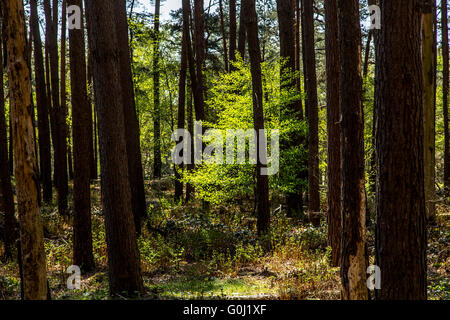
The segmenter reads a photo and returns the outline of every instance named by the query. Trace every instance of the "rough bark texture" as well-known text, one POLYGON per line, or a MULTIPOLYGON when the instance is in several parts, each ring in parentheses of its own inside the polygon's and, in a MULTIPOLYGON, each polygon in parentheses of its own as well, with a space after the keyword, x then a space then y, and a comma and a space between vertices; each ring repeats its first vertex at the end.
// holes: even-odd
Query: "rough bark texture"
POLYGON ((141 225, 140 220, 147 216, 144 181, 141 157, 139 125, 136 110, 134 91, 131 69, 130 54, 128 39, 128 31, 126 5, 126 0, 114 1, 114 5, 116 29, 119 48, 120 81, 122 90, 122 103, 125 125, 126 153, 128 164, 128 172, 129 182, 131 189, 131 199, 136 231, 140 235, 141 225))
POLYGON ((448 109, 449 81, 449 53, 448 30, 448 17, 447 0, 441 0, 441 12, 442 34, 442 44, 443 66, 443 95, 442 99, 443 103, 444 127, 444 138, 445 142, 444 159, 444 185, 446 194, 449 194, 450 190, 450 136, 449 132, 448 109))
POLYGON ((435 11, 433 7, 433 0, 424 0, 422 18, 422 57, 423 71, 424 93, 424 111, 423 115, 424 137, 424 161, 425 197, 427 213, 427 220, 432 222, 435 218, 435 130, 435 103, 434 99, 435 93, 434 89, 435 83, 435 64, 434 57, 435 53, 434 44, 434 31, 433 33, 435 11))
POLYGON ((342 298, 346 300, 364 300, 368 298, 368 292, 366 284, 366 233, 365 226, 366 220, 364 162, 364 129, 362 101, 361 52, 361 37, 359 9, 359 0, 347 0, 338 2, 339 39, 340 85, 340 90, 339 94, 340 100, 339 106, 341 114, 341 152, 342 174, 342 197, 341 220, 342 230, 341 253, 341 262, 342 298))
POLYGON ((128 165, 123 102, 120 69, 120 57, 116 32, 114 4, 107 0, 87 1, 87 11, 91 25, 90 32, 97 111, 98 115, 100 155, 102 187, 108 254, 110 293, 113 294, 125 292, 131 294, 142 291, 143 287, 140 268, 139 255, 136 238, 135 226, 133 222, 132 199, 128 176, 128 165))
MULTIPOLYGON (((89 271, 94 269, 94 260, 92 250, 91 215, 90 204, 90 151, 89 140, 92 135, 89 129, 89 116, 91 109, 87 96, 84 28, 80 30, 74 29, 69 31, 70 70, 71 88, 73 144, 74 156, 74 208, 73 241, 73 263, 79 266, 85 271, 89 271)), ((82 7, 82 0, 69 0, 68 5, 74 5, 82 7)))
POLYGON ((3 68, 3 45, 2 26, 0 23, 0 202, 0 210, 4 215, 4 233, 3 237, 5 249, 4 255, 6 259, 12 259, 12 251, 17 235, 15 213, 14 198, 9 170, 9 165, 7 143, 7 136, 6 119, 4 93, 3 68))
POLYGON ((245 10, 244 2, 245 1, 241 0, 240 14, 239 21, 238 42, 238 51, 240 55, 243 60, 245 59, 245 53, 246 39, 247 35, 246 24, 247 14, 245 10))
POLYGON ((30 72, 26 60, 26 40, 24 12, 22 1, 16 0, 1 0, 6 35, 8 70, 12 108, 12 120, 15 161, 15 176, 20 226, 22 254, 24 298, 28 300, 35 299, 43 300, 47 298, 47 288, 46 263, 43 240, 43 228, 40 209, 38 203, 37 167, 33 132, 31 102, 31 89, 30 72))
POLYGON ((36 89, 36 95, 38 119, 39 152, 40 176, 43 189, 43 198, 44 202, 50 202, 52 199, 51 163, 51 145, 50 138, 49 115, 48 104, 45 81, 45 73, 41 37, 39 29, 39 25, 37 7, 37 0, 30 0, 31 27, 31 31, 33 35, 34 51, 34 60, 36 89))
POLYGON ((224 19, 223 6, 223 1, 221 0, 219 0, 219 10, 220 22, 222 37, 223 51, 224 59, 225 71, 228 72, 229 70, 229 65, 228 56, 227 45, 226 36, 224 19))
POLYGON ((380 76, 379 105, 377 127, 377 194, 376 263, 381 269, 381 289, 378 294, 378 299, 427 299, 426 272, 426 217, 424 195, 423 114, 423 86, 421 52, 421 8, 415 0, 380 1, 383 19, 378 44, 380 76))
POLYGON ((320 223, 320 218, 319 214, 320 208, 319 181, 319 166, 318 149, 319 145, 318 130, 318 113, 317 90, 316 65, 315 56, 315 47, 313 7, 313 0, 302 0, 303 6, 303 10, 305 62, 304 66, 305 72, 306 101, 307 107, 309 128, 308 141, 309 156, 308 163, 308 189, 309 211, 311 222, 317 227, 320 223))
POLYGON ((160 85, 159 54, 159 29, 160 21, 159 23, 160 13, 160 0, 156 0, 155 3, 154 28, 153 63, 153 94, 154 104, 153 108, 154 130, 154 169, 153 176, 158 179, 161 178, 161 171, 162 167, 161 156, 161 122, 160 97, 160 85))
POLYGON ((195 59, 196 67, 198 98, 200 104, 201 102, 201 107, 196 108, 196 116, 198 121, 202 121, 205 120, 204 107, 204 95, 205 95, 203 70, 205 61, 205 39, 204 34, 205 30, 204 11, 204 0, 194 0, 194 33, 195 41, 194 45, 195 47, 195 59))
POLYGON ((332 249, 331 258, 331 265, 336 267, 340 265, 341 231, 341 172, 340 127, 339 88, 340 83, 339 72, 340 65, 339 60, 338 21, 337 0, 325 1, 325 28, 326 55, 327 99, 327 158, 328 202, 327 224, 328 226, 328 242, 332 249))
MULTIPOLYGON (((255 6, 255 0, 242 0, 246 9, 247 17, 246 22, 246 26, 248 38, 249 57, 250 57, 252 81, 253 112, 254 128, 257 132, 264 129, 263 98, 261 74, 261 60, 260 45, 258 35, 258 27, 257 16, 255 6)), ((261 175, 261 169, 265 167, 262 162, 260 156, 258 158, 256 169, 257 184, 256 188, 257 208, 257 229, 259 236, 268 232, 270 225, 270 209, 268 183, 268 175, 261 175)), ((260 154, 259 150, 260 146, 259 142, 262 136, 258 135, 256 142, 257 146, 256 151, 259 156, 260 154)))

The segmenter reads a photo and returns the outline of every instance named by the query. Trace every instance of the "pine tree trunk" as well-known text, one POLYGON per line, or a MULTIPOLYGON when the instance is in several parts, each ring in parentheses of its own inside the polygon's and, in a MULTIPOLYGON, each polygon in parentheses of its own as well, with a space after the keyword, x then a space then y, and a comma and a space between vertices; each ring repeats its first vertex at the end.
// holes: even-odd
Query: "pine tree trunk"
POLYGON ((128 161, 128 172, 129 182, 131 189, 131 196, 136 232, 140 235, 141 227, 141 219, 147 216, 144 181, 141 156, 140 139, 140 132, 136 109, 130 58, 130 53, 128 39, 128 31, 126 5, 126 0, 114 1, 115 17, 118 45, 119 43, 120 79, 122 91, 123 107, 125 126, 126 152, 128 161))
POLYGON ((339 107, 341 114, 341 144, 342 182, 342 194, 341 223, 342 227, 341 262, 342 298, 346 300, 365 300, 369 297, 366 282, 367 255, 366 250, 366 233, 365 226, 366 220, 364 162, 364 125, 362 99, 361 54, 361 37, 359 9, 359 1, 355 0, 338 1, 339 40, 340 86, 339 96, 340 100, 339 107))
POLYGON ((51 149, 48 105, 45 80, 45 73, 43 56, 42 51, 42 43, 39 28, 39 24, 37 6, 37 0, 30 0, 31 22, 31 31, 33 35, 34 49, 34 61, 35 71, 36 93, 38 120, 39 147, 40 172, 43 191, 43 201, 49 203, 52 199, 51 161, 51 149))
POLYGON ((159 52, 159 44, 160 4, 160 0, 156 0, 155 3, 154 28, 153 63, 153 91, 154 107, 153 111, 154 125, 154 170, 153 174, 154 178, 159 179, 161 178, 162 163, 161 160, 161 126, 160 121, 161 121, 160 98, 160 87, 159 52))
MULTIPOLYGON (((229 57, 230 61, 231 62, 236 60, 236 41, 237 37, 236 14, 236 0, 229 0, 229 57)), ((233 71, 233 67, 230 62, 230 67, 229 71, 233 71)))
POLYGON ((244 59, 245 61, 245 50, 247 33, 246 26, 247 13, 245 11, 244 0, 241 0, 240 15, 238 37, 238 51, 243 61, 244 59))
POLYGON ((12 259, 13 255, 12 252, 17 235, 15 213, 14 198, 9 167, 7 139, 6 116, 4 95, 3 66, 3 46, 2 25, 0 25, 0 104, 0 201, 1 199, 0 207, 4 213, 4 244, 5 250, 4 255, 6 259, 12 259))
MULTIPOLYGON (((84 272, 93 270, 95 266, 94 261, 92 245, 90 197, 90 152, 89 139, 93 137, 89 128, 91 108, 88 100, 86 82, 86 69, 85 50, 84 29, 69 29, 70 78, 71 88, 73 144, 74 166, 74 213, 73 236, 73 263, 81 267, 84 272)), ((75 5, 82 8, 82 0, 68 0, 68 6, 75 5)))
POLYGON ((423 82, 421 52, 421 9, 415 0, 401 0, 395 1, 381 0, 382 22, 378 44, 380 76, 380 82, 377 124, 377 215, 376 238, 376 264, 381 268, 381 288, 377 297, 384 300, 401 299, 427 299, 426 230, 426 215, 424 195, 423 102, 423 82))
POLYGON ((317 90, 316 68, 315 55, 315 44, 313 10, 313 0, 303 0, 303 9, 304 29, 305 63, 304 67, 305 71, 306 102, 307 106, 309 128, 308 139, 309 160, 308 161, 308 188, 309 212, 312 224, 316 226, 320 225, 320 218, 319 214, 320 208, 319 181, 319 168, 318 149, 319 145, 318 132, 318 113, 317 90))
MULTIPOLYGON (((255 6, 255 0, 242 0, 244 4, 246 15, 247 13, 246 26, 248 39, 249 57, 250 57, 252 81, 253 113, 254 128, 258 133, 264 129, 263 98, 261 74, 261 60, 260 45, 258 35, 258 24, 255 6)), ((257 206, 257 227, 258 235, 266 234, 269 230, 270 224, 270 208, 268 182, 268 176, 261 173, 261 170, 266 167, 263 163, 260 152, 260 140, 267 141, 259 133, 256 140, 256 154, 259 155, 256 167, 257 173, 256 172, 257 182, 256 190, 257 206)))
POLYGON ((26 60, 26 39, 23 3, 18 0, 1 0, 2 8, 5 26, 7 49, 8 72, 12 107, 12 116, 15 162, 15 177, 21 236, 23 272, 24 299, 31 300, 43 300, 47 298, 47 288, 46 265, 43 238, 43 227, 40 209, 38 204, 37 167, 34 141, 32 132, 31 89, 30 72, 26 60))
POLYGON ((423 70, 424 92, 424 111, 423 115, 424 137, 424 164, 425 170, 424 174, 425 184, 425 197, 427 213, 427 220, 432 222, 435 218, 435 131, 435 103, 434 98, 435 94, 434 89, 435 81, 434 46, 434 31, 433 33, 435 11, 433 9, 433 0, 424 0, 422 18, 422 58, 423 70))
POLYGON ((450 192, 450 136, 449 131, 448 108, 449 82, 449 53, 448 30, 448 17, 447 0, 441 0, 441 13, 442 35, 442 45, 443 67, 443 89, 442 93, 444 124, 444 138, 445 142, 444 155, 444 187, 447 196, 450 192))
POLYGON ((331 265, 335 267, 340 266, 341 244, 341 167, 340 126, 339 89, 340 82, 339 71, 340 66, 339 60, 338 20, 337 0, 325 1, 325 33, 326 51, 327 105, 327 153, 328 207, 327 219, 328 231, 328 242, 332 249, 331 256, 331 265))
POLYGON ((90 25, 91 47, 93 59, 93 70, 97 111, 98 115, 100 153, 102 187, 108 254, 110 293, 114 295, 124 292, 131 294, 142 291, 143 287, 140 268, 140 261, 136 238, 136 231, 133 217, 131 189, 129 184, 127 151, 122 90, 121 81, 119 43, 117 39, 114 6, 113 2, 106 0, 97 0, 86 2, 90 25))

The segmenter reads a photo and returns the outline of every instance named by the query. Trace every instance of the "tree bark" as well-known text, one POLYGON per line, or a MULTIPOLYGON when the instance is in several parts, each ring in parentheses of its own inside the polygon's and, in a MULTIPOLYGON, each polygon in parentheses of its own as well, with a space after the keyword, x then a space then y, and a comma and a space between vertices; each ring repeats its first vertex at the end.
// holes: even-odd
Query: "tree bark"
POLYGON ((229 49, 230 69, 228 70, 232 71, 233 69, 231 62, 236 60, 236 41, 237 37, 236 14, 236 0, 229 0, 229 49))
POLYGON ((415 0, 402 0, 394 1, 380 0, 382 21, 378 44, 380 74, 379 107, 377 121, 377 210, 376 241, 376 263, 381 269, 381 289, 378 294, 378 298, 383 300, 402 299, 427 299, 426 230, 426 218, 424 194, 423 103, 423 82, 421 52, 421 8, 415 0))
MULTIPOLYGON (((90 197, 90 152, 89 139, 93 137, 89 127, 91 108, 87 97, 86 76, 86 70, 84 28, 69 30, 70 75, 71 88, 73 144, 74 156, 74 214, 73 237, 73 263, 86 272, 95 269, 92 245, 91 220, 90 197)), ((82 0, 68 0, 68 6, 75 5, 82 9, 82 0)), ((83 17, 81 22, 83 27, 83 17)))
POLYGON ((155 3, 154 28, 153 63, 153 91, 154 107, 153 111, 154 127, 154 170, 153 174, 154 178, 160 179, 161 177, 162 164, 161 157, 161 128, 160 120, 161 122, 160 97, 160 85, 159 81, 160 77, 159 62, 159 38, 160 0, 156 0, 155 3))
POLYGON ((129 183, 131 187, 131 198, 136 232, 140 235, 141 227, 141 219, 147 216, 147 212, 144 181, 141 157, 139 124, 137 116, 131 68, 129 44, 128 41, 128 31, 126 5, 126 0, 114 1, 115 20, 118 44, 119 44, 120 78, 122 93, 122 103, 125 125, 126 153, 128 161, 128 173, 129 183))
POLYGON ((335 267, 340 266, 341 244, 341 171, 340 120, 340 109, 339 105, 340 97, 339 93, 340 77, 338 26, 338 19, 337 0, 325 1, 325 33, 326 51, 327 105, 327 155, 328 205, 327 219, 328 231, 328 242, 332 249, 331 256, 331 265, 335 267))
MULTIPOLYGON (((260 45, 258 35, 258 24, 255 4, 255 0, 242 0, 244 4, 246 15, 247 13, 246 25, 248 40, 248 45, 251 68, 252 82, 253 113, 254 129, 259 132, 264 129, 263 96, 261 74, 261 60, 260 45)), ((268 176, 261 173, 261 169, 266 167, 264 159, 261 159, 260 147, 260 140, 265 141, 267 140, 259 134, 256 140, 256 154, 259 155, 256 167, 257 173, 256 172, 257 182, 256 190, 257 206, 257 230, 259 236, 265 234, 269 231, 270 225, 270 208, 268 182, 268 176)))
POLYGON ((219 10, 220 22, 222 37, 223 50, 224 58, 225 71, 228 72, 229 72, 229 64, 227 47, 226 36, 224 20, 223 5, 222 0, 219 0, 219 10))
POLYGON ((445 142, 444 153, 444 186, 447 196, 450 192, 450 136, 449 132, 448 109, 449 81, 449 54, 448 31, 448 17, 447 0, 441 0, 441 13, 442 35, 442 44, 443 66, 443 89, 442 94, 444 122, 444 138, 445 142))
POLYGON ((315 45, 313 7, 313 0, 303 0, 303 9, 304 29, 305 63, 304 67, 305 71, 306 100, 309 126, 308 141, 309 158, 308 163, 308 188, 309 210, 311 221, 315 227, 320 224, 320 216, 319 173, 318 144, 319 146, 318 131, 318 113, 317 90, 316 65, 315 58, 315 45))
POLYGON ((115 7, 113 3, 107 0, 86 1, 90 25, 91 47, 93 59, 93 70, 98 118, 102 189, 107 240, 110 290, 111 294, 121 294, 125 292, 131 295, 142 291, 143 287, 141 275, 139 253, 137 245, 135 225, 133 221, 132 199, 129 179, 124 113, 121 79, 119 43, 116 36, 115 7))
POLYGON ((422 59, 423 71, 424 93, 424 111, 423 115, 424 137, 424 166, 425 170, 424 174, 425 184, 425 197, 427 213, 427 220, 432 222, 435 218, 435 206, 434 202, 435 198, 435 102, 434 98, 435 94, 434 88, 435 82, 435 76, 434 72, 435 68, 434 57, 435 53, 434 44, 434 19, 435 13, 433 5, 433 0, 424 0, 422 18, 422 59))
POLYGON ((342 194, 341 223, 342 227, 341 254, 341 262, 342 298, 346 300, 365 300, 369 297, 366 282, 367 255, 366 248, 366 231, 365 226, 366 222, 364 160, 364 124, 362 100, 361 53, 361 37, 359 7, 359 1, 355 0, 338 1, 338 18, 339 24, 338 28, 340 73, 338 77, 340 81, 339 104, 341 115, 341 143, 342 183, 342 194))
POLYGON ((40 209, 38 203, 37 167, 33 132, 31 102, 31 90, 30 71, 27 63, 26 38, 23 3, 18 0, 1 0, 6 35, 8 70, 12 108, 12 116, 15 162, 15 176, 18 205, 22 251, 24 298, 28 300, 43 300, 47 298, 47 288, 46 265, 43 238, 43 227, 40 209))
POLYGON ((34 49, 34 61, 35 71, 36 93, 38 120, 39 150, 40 174, 43 191, 43 201, 49 203, 52 199, 51 161, 51 149, 48 105, 45 80, 45 73, 43 56, 42 51, 42 44, 39 25, 37 6, 37 0, 31 0, 30 3, 31 25, 31 31, 33 35, 34 49))

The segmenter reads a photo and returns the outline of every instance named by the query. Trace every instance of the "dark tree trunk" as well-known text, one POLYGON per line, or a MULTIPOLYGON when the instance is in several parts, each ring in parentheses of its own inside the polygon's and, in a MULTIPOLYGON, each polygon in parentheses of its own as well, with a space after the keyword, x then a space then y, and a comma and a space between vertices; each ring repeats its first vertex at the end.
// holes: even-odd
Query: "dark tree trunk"
POLYGON ((318 149, 319 145, 318 132, 318 113, 317 90, 316 68, 315 55, 315 45, 313 7, 313 0, 302 0, 303 5, 304 35, 305 62, 304 66, 305 72, 306 101, 307 107, 309 128, 308 141, 309 158, 308 163, 308 189, 309 211, 311 222, 317 227, 320 223, 320 216, 319 173, 319 168, 318 149))
POLYGON ((38 13, 37 8, 37 0, 31 0, 30 4, 31 16, 31 31, 33 35, 34 49, 34 61, 35 71, 36 93, 38 120, 39 148, 40 171, 42 187, 43 187, 43 198, 44 202, 51 202, 52 198, 51 164, 51 150, 50 133, 48 107, 45 79, 45 74, 41 37, 39 29, 38 13))
POLYGON ((114 1, 115 20, 118 44, 119 44, 120 80, 122 91, 122 103, 125 125, 126 153, 128 160, 128 172, 129 182, 131 189, 131 199, 136 231, 140 235, 141 225, 140 220, 147 216, 144 181, 141 157, 139 126, 136 109, 130 59, 130 53, 128 41, 128 31, 126 5, 126 0, 114 1))
MULTIPOLYGON (((291 92, 295 92, 297 87, 296 84, 296 79, 294 75, 296 59, 295 58, 295 36, 292 24, 295 15, 292 1, 278 0, 277 5, 278 20, 280 32, 280 57, 284 59, 284 64, 281 70, 281 89, 291 92)), ((286 195, 287 211, 289 216, 297 215, 302 213, 303 202, 302 197, 302 189, 289 191, 286 195)), ((281 114, 284 119, 290 119, 295 118, 301 121, 302 113, 301 99, 281 107, 281 114)), ((293 147, 300 145, 303 142, 301 138, 291 134, 283 141, 281 141, 281 151, 287 152, 293 147)), ((290 175, 294 174, 296 180, 302 180, 302 165, 289 163, 289 166, 296 169, 294 173, 289 170, 285 170, 284 174, 290 175)))
POLYGON ((247 13, 246 13, 244 4, 244 0, 241 0, 240 14, 239 21, 239 26, 238 37, 239 35, 238 42, 238 51, 242 59, 245 60, 245 50, 247 33, 246 26, 247 13))
POLYGON ((382 23, 378 48, 380 73, 380 82, 376 144, 377 148, 377 215, 376 238, 376 263, 381 269, 381 289, 378 294, 378 298, 383 300, 402 299, 427 299, 426 228, 426 217, 424 196, 423 105, 423 86, 421 52, 421 8, 415 0, 403 0, 393 1, 381 0, 382 23))
MULTIPOLYGON (((8 155, 6 119, 4 94, 3 67, 3 45, 2 26, 0 23, 0 201, 1 199, 0 207, 4 213, 4 244, 5 250, 4 254, 6 259, 12 259, 13 257, 12 251, 17 235, 15 213, 14 198, 9 170, 9 164, 8 155)), ((2 16, 0 12, 0 17, 2 16)))
MULTIPOLYGON (((193 138, 194 135, 194 115, 192 99, 191 88, 190 84, 188 79, 187 92, 187 117, 188 131, 193 138)), ((194 194, 194 188, 192 184, 188 183, 186 185, 186 190, 185 201, 186 203, 190 201, 194 194)), ((194 168, 194 154, 192 151, 190 156, 191 158, 190 164, 187 165, 186 168, 188 171, 192 171, 194 168)), ((192 138, 191 140, 191 150, 194 150, 194 142, 192 138)))
POLYGON ((346 1, 338 1, 339 41, 339 54, 340 72, 338 76, 340 84, 340 90, 339 94, 340 100, 339 107, 341 114, 341 143, 342 183, 342 207, 341 222, 342 230, 341 253, 341 262, 342 298, 346 300, 364 300, 368 298, 368 292, 366 282, 367 255, 366 250, 366 231, 365 227, 366 219, 365 194, 364 159, 364 124, 362 100, 361 53, 361 37, 359 7, 359 0, 350 0, 346 1))
MULTIPOLYGON (((91 107, 88 100, 86 82, 86 70, 84 28, 80 30, 75 29, 69 30, 70 73, 72 112, 73 145, 74 163, 74 185, 73 189, 74 195, 73 253, 73 263, 81 267, 85 272, 95 269, 92 245, 91 220, 90 197, 90 148, 89 141, 92 137, 92 133, 89 129, 91 107)), ((82 8, 82 0, 69 0, 68 5, 75 5, 82 8)))
POLYGON ((8 73, 12 106, 14 150, 15 158, 15 177, 20 227, 20 236, 22 248, 23 277, 24 299, 31 300, 45 300, 47 296, 46 262, 43 239, 43 228, 40 209, 38 203, 37 166, 33 133, 31 102, 31 89, 30 72, 27 62, 27 52, 23 2, 16 0, 2 0, 1 4, 5 26, 5 35, 7 46, 8 73))
POLYGON ((93 70, 97 111, 98 115, 100 153, 102 188, 108 252, 110 294, 121 294, 125 292, 129 294, 134 294, 143 290, 143 285, 141 276, 139 252, 137 246, 135 225, 133 220, 132 199, 129 178, 124 113, 121 79, 119 43, 116 36, 115 7, 111 1, 105 0, 98 0, 86 2, 90 25, 91 48, 93 59, 93 70))
POLYGON ((444 122, 444 146, 444 187, 447 196, 450 192, 450 136, 449 132, 448 109, 449 80, 449 54, 448 31, 448 19, 447 0, 441 0, 441 13, 442 35, 442 44, 443 66, 443 89, 442 94, 444 122))
POLYGON ((160 77, 159 62, 159 30, 160 20, 159 22, 160 14, 160 0, 156 0, 155 3, 154 28, 153 65, 153 91, 154 107, 153 111, 154 127, 154 173, 153 171, 154 178, 160 179, 161 177, 162 162, 161 159, 161 128, 160 92, 160 85, 159 81, 160 77))
MULTIPOLYGON (((186 37, 183 31, 180 68, 179 89, 178 108, 177 129, 181 130, 185 128, 185 103, 186 89, 187 67, 186 42, 186 37)), ((179 165, 174 165, 175 177, 175 198, 178 202, 183 199, 183 184, 181 180, 181 174, 183 171, 183 165, 182 163, 179 165)), ((183 139, 179 139, 176 143, 180 143, 183 139)), ((179 155, 183 157, 185 155, 179 155)))
POLYGON ((339 87, 340 83, 339 70, 340 66, 339 61, 338 21, 337 0, 325 1, 325 31, 326 51, 327 105, 327 153, 328 207, 327 219, 328 231, 328 242, 332 249, 331 256, 331 265, 335 267, 340 266, 341 234, 341 167, 340 126, 339 87))
POLYGON ((229 67, 228 55, 226 38, 225 25, 224 20, 223 5, 222 0, 219 0, 219 8, 220 22, 222 37, 223 51, 224 59, 225 71, 227 72, 230 70, 229 67))
POLYGON ((194 0, 194 17, 195 55, 196 68, 198 97, 199 104, 201 100, 201 107, 198 107, 199 111, 202 110, 202 112, 197 112, 197 106, 196 109, 196 116, 198 121, 205 121, 204 106, 204 101, 205 93, 203 69, 205 61, 205 39, 204 34, 205 30, 204 11, 204 4, 203 0, 194 0))
POLYGON ((58 210, 61 215, 67 215, 67 209, 68 182, 67 161, 67 149, 66 132, 65 111, 60 103, 60 92, 58 68, 58 47, 57 38, 58 2, 53 0, 53 16, 49 0, 44 0, 44 6, 46 18, 46 37, 48 42, 49 60, 50 67, 52 110, 51 109, 52 127, 52 134, 54 150, 54 163, 55 169, 54 174, 54 178, 58 195, 58 210))
MULTIPOLYGON (((253 115, 254 121, 254 129, 259 133, 264 130, 263 98, 261 74, 261 60, 260 45, 258 35, 258 24, 255 6, 255 0, 242 0, 246 9, 247 18, 246 21, 246 26, 248 38, 248 44, 252 78, 253 115)), ((268 175, 263 175, 261 171, 266 167, 263 163, 267 163, 261 158, 260 149, 260 139, 267 140, 258 133, 256 141, 256 154, 259 155, 256 167, 257 184, 256 188, 257 208, 257 226, 258 236, 268 232, 270 227, 270 205, 269 200, 268 175)))
MULTIPOLYGON (((236 0, 229 0, 229 57, 230 61, 235 61, 236 59, 236 42, 237 36, 236 15, 236 0)), ((233 68, 233 67, 230 62, 230 70, 232 72, 233 68)))

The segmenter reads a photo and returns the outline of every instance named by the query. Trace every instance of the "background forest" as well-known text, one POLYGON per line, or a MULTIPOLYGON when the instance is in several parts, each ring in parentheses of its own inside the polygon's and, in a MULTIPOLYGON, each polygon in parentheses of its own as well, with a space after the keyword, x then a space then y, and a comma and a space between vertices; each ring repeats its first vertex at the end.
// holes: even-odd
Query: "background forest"
POLYGON ((450 137, 448 129, 448 0, 422 0, 419 11, 412 0, 399 0, 401 7, 384 0, 293 0, 118 0, 112 1, 53 0, 1 0, 2 33, 0 97, 0 299, 130 299, 419 299, 448 300, 450 296, 450 137), (173 164, 172 151, 180 139, 172 136, 175 130, 185 128, 192 133, 196 120, 209 129, 278 129, 280 138, 279 173, 265 177, 258 172, 266 164, 173 164), (380 265, 382 290, 366 290, 367 266, 380 265), (81 268, 81 287, 69 290, 67 283, 72 264, 81 268), (368 9, 371 4, 381 6, 382 28, 372 28, 376 11, 368 9), (81 28, 72 28, 78 12, 72 6, 79 7, 81 28))

